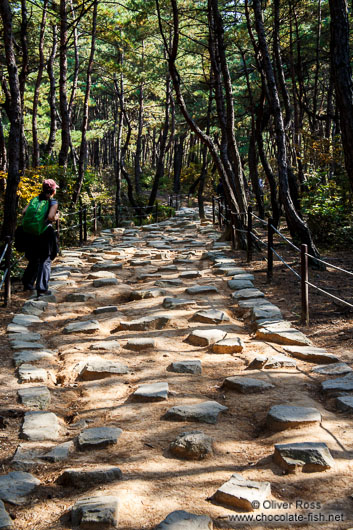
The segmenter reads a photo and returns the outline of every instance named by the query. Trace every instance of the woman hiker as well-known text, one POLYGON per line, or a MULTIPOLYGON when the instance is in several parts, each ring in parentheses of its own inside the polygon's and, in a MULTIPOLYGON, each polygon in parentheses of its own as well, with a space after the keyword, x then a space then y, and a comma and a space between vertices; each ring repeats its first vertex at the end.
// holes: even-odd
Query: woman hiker
POLYGON ((26 245, 25 255, 28 260, 28 264, 22 278, 22 282, 25 290, 37 290, 38 297, 42 295, 51 294, 48 288, 50 278, 51 266, 51 261, 56 257, 58 250, 57 237, 54 229, 51 223, 58 219, 59 215, 58 210, 58 201, 54 199, 55 194, 58 187, 55 181, 51 179, 46 179, 42 185, 42 190, 39 196, 32 199, 23 211, 24 216, 22 222, 23 230, 28 238, 26 245))

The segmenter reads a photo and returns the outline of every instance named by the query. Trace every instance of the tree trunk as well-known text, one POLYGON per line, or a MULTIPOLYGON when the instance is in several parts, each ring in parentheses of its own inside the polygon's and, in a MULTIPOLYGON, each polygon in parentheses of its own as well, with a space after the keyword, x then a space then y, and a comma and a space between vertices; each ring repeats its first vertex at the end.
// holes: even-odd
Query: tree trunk
POLYGON ((184 141, 186 137, 186 134, 182 134, 175 140, 174 149, 173 177, 173 191, 176 195, 180 193, 180 178, 182 166, 184 146, 184 141))
POLYGON ((39 49, 39 63, 37 77, 35 86, 33 99, 32 120, 33 153, 32 154, 32 166, 37 167, 39 163, 40 153, 38 141, 37 120, 37 112, 39 100, 39 91, 42 79, 43 72, 45 64, 44 53, 44 41, 48 0, 44 0, 41 24, 40 30, 39 49))
POLYGON ((83 182, 87 156, 87 141, 86 136, 88 127, 89 115, 89 103, 91 87, 91 81, 95 49, 96 32, 97 12, 98 0, 95 0, 93 8, 91 41, 91 49, 87 67, 86 86, 83 110, 83 115, 81 131, 81 140, 78 170, 78 179, 72 199, 73 207, 77 204, 80 195, 83 182))
POLYGON ((349 24, 346 0, 329 0, 331 18, 330 29, 331 38, 330 49, 330 55, 332 64, 335 86, 337 105, 339 110, 341 134, 346 169, 351 188, 353 192, 353 152, 352 148, 353 144, 353 93, 352 72, 350 62, 349 35, 349 24))
POLYGON ((50 158, 55 142, 56 133, 57 127, 57 120, 56 99, 55 86, 54 65, 57 47, 57 26, 53 25, 52 29, 53 33, 53 43, 51 52, 50 56, 48 60, 47 69, 50 85, 50 89, 48 98, 50 109, 50 131, 48 141, 45 150, 45 154, 50 158))
POLYGON ((262 54, 264 71, 266 78, 268 90, 269 101, 274 119, 277 149, 277 156, 278 170, 280 189, 280 194, 285 210, 288 227, 292 237, 308 245, 309 253, 318 258, 319 254, 315 246, 309 229, 305 223, 298 214, 294 206, 290 193, 288 178, 288 173, 285 132, 280 102, 273 69, 268 49, 265 31, 262 17, 261 0, 253 0, 253 6, 255 17, 256 30, 259 38, 259 46, 262 54))
POLYGON ((9 163, 4 205, 4 217, 1 236, 13 236, 16 224, 17 208, 17 192, 20 176, 21 141, 22 127, 22 111, 20 85, 13 42, 12 15, 8 0, 2 0, 0 3, 0 13, 3 25, 3 39, 5 51, 6 62, 9 78, 10 95, 11 95, 9 111, 10 125, 8 148, 8 153, 9 163))
POLYGON ((60 0, 60 70, 59 89, 60 103, 61 125, 61 147, 59 155, 59 165, 65 168, 67 167, 69 149, 70 147, 70 119, 67 96, 67 56, 68 34, 68 25, 66 5, 66 0, 60 0))
POLYGON ((158 190, 159 182, 163 176, 164 172, 164 160, 166 149, 167 139, 169 127, 169 118, 170 98, 171 86, 170 79, 170 75, 168 71, 166 82, 166 88, 165 111, 165 118, 163 130, 161 135, 160 148, 159 157, 158 155, 156 171, 149 199, 148 206, 152 207, 156 199, 158 190))
POLYGON ((143 116, 144 112, 143 105, 144 98, 143 89, 143 84, 141 84, 139 88, 139 104, 138 123, 138 127, 136 143, 135 162, 135 188, 137 196, 141 193, 141 180, 142 174, 141 163, 142 143, 143 121, 143 116))

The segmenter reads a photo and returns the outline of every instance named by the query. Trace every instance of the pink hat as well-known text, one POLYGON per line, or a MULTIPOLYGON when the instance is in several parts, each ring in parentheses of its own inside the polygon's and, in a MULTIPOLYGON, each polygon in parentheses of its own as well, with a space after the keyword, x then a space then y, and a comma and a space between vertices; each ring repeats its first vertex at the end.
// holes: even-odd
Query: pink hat
POLYGON ((52 179, 47 179, 43 181, 42 188, 45 193, 46 192, 53 192, 59 187, 56 182, 52 179))

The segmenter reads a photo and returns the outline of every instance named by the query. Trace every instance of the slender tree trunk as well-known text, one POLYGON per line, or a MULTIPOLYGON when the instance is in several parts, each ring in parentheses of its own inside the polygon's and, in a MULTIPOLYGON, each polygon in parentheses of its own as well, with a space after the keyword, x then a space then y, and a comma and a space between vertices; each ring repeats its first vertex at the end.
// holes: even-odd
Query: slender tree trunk
POLYGON ((42 79, 43 72, 45 64, 44 53, 44 41, 46 22, 48 0, 44 0, 43 7, 41 25, 40 29, 39 50, 39 63, 37 77, 34 92, 33 102, 32 117, 32 135, 33 143, 32 164, 33 168, 38 166, 40 157, 40 153, 38 141, 37 120, 37 114, 39 99, 39 91, 42 79))
POLYGON ((138 196, 141 192, 141 181, 142 173, 141 164, 142 142, 143 122, 144 108, 143 110, 144 97, 144 93, 143 84, 141 84, 139 88, 139 104, 138 123, 138 127, 136 143, 135 162, 135 189, 138 196))
POLYGON ((170 75, 168 71, 166 82, 166 88, 165 111, 165 117, 164 126, 161 134, 160 149, 159 155, 158 157, 156 171, 149 199, 148 206, 152 207, 156 199, 158 190, 159 182, 163 176, 164 172, 164 160, 166 149, 167 140, 169 127, 169 119, 170 97, 171 86, 170 79, 170 75))
POLYGON ((57 45, 57 28, 54 24, 52 28, 53 34, 53 41, 52 48, 50 56, 48 60, 47 69, 50 85, 50 89, 48 98, 50 109, 50 131, 48 141, 46 146, 45 153, 50 158, 55 142, 56 133, 57 127, 57 121, 56 98, 55 86, 54 65, 56 55, 57 45))
POLYGON ((341 136, 344 154, 346 170, 352 191, 353 191, 353 94, 352 72, 350 61, 349 36, 349 26, 347 4, 346 0, 329 0, 331 19, 330 30, 331 34, 330 53, 334 78, 337 104, 339 110, 340 120, 341 136))
POLYGON ((65 168, 66 168, 68 160, 68 156, 70 145, 70 117, 67 96, 67 56, 68 34, 68 30, 67 9, 66 0, 60 0, 60 72, 59 87, 60 103, 61 125, 61 147, 59 155, 59 164, 65 168))
POLYGON ((10 96, 11 97, 9 110, 10 126, 8 148, 8 153, 9 163, 4 205, 4 217, 1 235, 3 239, 6 236, 13 236, 16 224, 17 209, 17 191, 20 178, 21 148, 22 122, 22 110, 20 85, 13 42, 12 15, 8 0, 1 0, 0 5, 0 13, 3 25, 3 39, 9 80, 10 96))
POLYGON ((73 206, 77 204, 80 195, 84 177, 85 168, 87 157, 87 141, 86 136, 88 127, 89 115, 89 103, 91 87, 91 81, 94 57, 95 52, 96 30, 97 14, 98 0, 95 0, 93 8, 91 43, 91 49, 87 68, 86 85, 81 132, 81 140, 79 160, 78 171, 78 179, 72 199, 73 206))
POLYGON ((3 121, 2 117, 2 113, 0 111, 0 170, 2 171, 6 171, 7 165, 7 153, 4 134, 2 121, 3 121))
POLYGON ((288 178, 288 173, 285 132, 280 102, 273 69, 268 49, 262 15, 261 0, 253 0, 253 6, 255 17, 256 30, 258 35, 263 62, 264 71, 266 78, 272 113, 274 118, 277 149, 277 158, 280 189, 280 194, 285 211, 288 227, 290 232, 293 237, 308 245, 309 253, 319 258, 319 254, 315 246, 311 236, 310 230, 298 214, 294 206, 290 193, 288 178))
POLYGON ((186 135, 187 134, 183 134, 175 140, 174 148, 173 181, 173 191, 176 195, 180 193, 180 178, 182 166, 183 154, 184 146, 183 146, 186 135))

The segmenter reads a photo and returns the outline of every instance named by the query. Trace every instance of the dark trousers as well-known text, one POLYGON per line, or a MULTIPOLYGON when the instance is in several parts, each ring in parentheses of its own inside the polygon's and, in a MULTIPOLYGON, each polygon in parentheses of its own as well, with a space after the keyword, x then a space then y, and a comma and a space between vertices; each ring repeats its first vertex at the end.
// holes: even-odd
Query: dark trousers
POLYGON ((51 266, 51 260, 50 256, 45 258, 36 256, 28 257, 29 261, 26 269, 23 275, 22 280, 25 289, 34 289, 35 283, 38 294, 48 290, 48 286, 50 278, 51 266))

